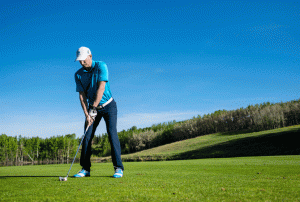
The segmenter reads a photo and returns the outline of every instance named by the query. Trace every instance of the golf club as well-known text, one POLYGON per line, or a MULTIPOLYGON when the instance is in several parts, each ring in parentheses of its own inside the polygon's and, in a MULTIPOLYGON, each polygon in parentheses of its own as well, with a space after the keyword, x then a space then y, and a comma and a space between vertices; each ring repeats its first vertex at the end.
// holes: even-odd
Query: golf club
POLYGON ((80 147, 85 136, 87 131, 88 131, 88 130, 90 126, 91 125, 89 125, 86 130, 83 136, 82 137, 81 141, 79 145, 76 153, 72 163, 66 177, 59 177, 59 181, 67 181, 68 176, 74 162, 80 147))

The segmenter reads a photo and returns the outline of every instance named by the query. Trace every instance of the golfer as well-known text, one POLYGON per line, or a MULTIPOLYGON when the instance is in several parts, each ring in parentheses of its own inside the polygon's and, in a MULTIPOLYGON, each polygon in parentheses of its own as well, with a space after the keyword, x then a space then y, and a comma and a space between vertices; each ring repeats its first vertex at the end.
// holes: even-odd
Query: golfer
POLYGON ((104 62, 92 60, 92 55, 90 49, 86 47, 80 47, 77 51, 76 55, 77 57, 75 61, 79 61, 82 67, 75 74, 76 92, 79 92, 79 99, 86 118, 84 127, 85 131, 89 127, 83 140, 80 161, 82 168, 74 177, 86 177, 90 176, 90 171, 91 163, 90 159, 91 155, 91 143, 98 125, 103 117, 105 121, 108 135, 111 146, 111 156, 115 172, 113 176, 115 178, 119 178, 123 176, 123 171, 124 169, 121 158, 121 149, 119 139, 117 133, 117 108, 115 100, 112 97, 108 75, 108 70, 107 66, 104 62))

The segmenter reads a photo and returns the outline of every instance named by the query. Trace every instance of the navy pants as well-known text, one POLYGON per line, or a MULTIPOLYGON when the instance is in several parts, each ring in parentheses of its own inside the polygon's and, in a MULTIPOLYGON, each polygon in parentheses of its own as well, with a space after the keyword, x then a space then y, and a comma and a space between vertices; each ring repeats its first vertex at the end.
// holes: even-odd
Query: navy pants
MULTIPOLYGON (((98 112, 95 120, 86 133, 84 140, 83 140, 80 160, 80 164, 85 170, 90 171, 91 163, 90 159, 91 155, 91 143, 95 133, 96 129, 100 122, 102 118, 103 117, 105 121, 108 135, 111 147, 111 154, 113 165, 116 168, 121 168, 123 171, 124 169, 121 158, 121 149, 119 139, 117 133, 117 106, 115 100, 112 100, 110 103, 103 108, 96 111, 98 112)), ((86 123, 84 128, 86 129, 86 123)))

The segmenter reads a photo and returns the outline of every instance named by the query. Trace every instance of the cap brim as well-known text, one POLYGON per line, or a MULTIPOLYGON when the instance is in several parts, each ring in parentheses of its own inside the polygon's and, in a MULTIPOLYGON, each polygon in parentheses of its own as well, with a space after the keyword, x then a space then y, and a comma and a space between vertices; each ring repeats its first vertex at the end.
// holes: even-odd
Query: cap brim
POLYGON ((77 57, 75 61, 76 63, 76 61, 85 60, 87 57, 87 55, 81 55, 77 57))

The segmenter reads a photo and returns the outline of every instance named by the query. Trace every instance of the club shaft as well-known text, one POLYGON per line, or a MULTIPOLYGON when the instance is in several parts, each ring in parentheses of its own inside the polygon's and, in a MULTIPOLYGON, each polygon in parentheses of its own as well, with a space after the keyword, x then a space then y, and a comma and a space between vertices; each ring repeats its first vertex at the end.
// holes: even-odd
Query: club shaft
POLYGON ((69 170, 67 174, 67 178, 74 162, 80 147, 86 134, 86 133, 88 130, 90 126, 88 126, 83 136, 82 137, 81 141, 79 145, 74 158, 71 165, 69 170))

